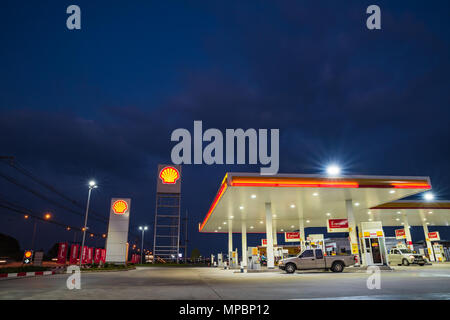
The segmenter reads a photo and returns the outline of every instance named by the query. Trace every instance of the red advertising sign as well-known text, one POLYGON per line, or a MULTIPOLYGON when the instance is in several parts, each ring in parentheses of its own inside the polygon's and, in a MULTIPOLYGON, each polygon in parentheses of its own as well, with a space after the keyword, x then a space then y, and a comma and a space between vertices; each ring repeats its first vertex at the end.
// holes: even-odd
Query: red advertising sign
POLYGON ((58 251, 57 256, 57 263, 60 264, 64 264, 65 266, 67 256, 68 248, 68 243, 59 243, 58 251))
POLYGON ((300 232, 285 232, 285 242, 300 242, 300 232))
POLYGON ((81 254, 81 262, 82 264, 86 264, 87 263, 88 251, 88 247, 84 246, 81 254))
POLYGON ((79 249, 79 245, 75 244, 71 246, 70 255, 70 261, 69 261, 71 265, 76 265, 78 263, 79 249))
POLYGON ((440 239, 440 237, 439 232, 429 232, 428 235, 428 239, 431 241, 439 241, 440 239))
POLYGON ((92 264, 93 260, 93 249, 92 247, 88 247, 87 256, 86 263, 88 264, 92 264))
POLYGON ((101 262, 104 264, 106 261, 106 249, 101 249, 101 262))
POLYGON ((135 264, 139 263, 140 256, 137 254, 132 254, 131 258, 130 263, 135 264))
POLYGON ((262 246, 265 247, 267 246, 267 239, 262 239, 262 246))
POLYGON ((396 239, 404 239, 406 238, 406 234, 404 229, 396 229, 395 231, 396 239))
POLYGON ((345 232, 349 232, 348 220, 346 219, 328 219, 327 222, 327 231, 328 233, 345 232))
POLYGON ((95 249, 94 260, 94 264, 100 264, 101 258, 101 253, 102 249, 98 248, 95 249))

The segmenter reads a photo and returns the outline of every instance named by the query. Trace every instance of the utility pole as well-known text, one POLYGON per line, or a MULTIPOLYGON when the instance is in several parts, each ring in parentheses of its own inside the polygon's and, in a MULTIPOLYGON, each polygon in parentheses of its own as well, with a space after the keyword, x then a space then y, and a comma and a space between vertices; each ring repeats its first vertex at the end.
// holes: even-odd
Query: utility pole
POLYGON ((34 222, 34 226, 32 240, 32 244, 31 248, 33 251, 34 253, 35 238, 36 234, 37 222, 37 218, 35 217, 33 218, 34 222))
POLYGON ((187 259, 187 251, 188 235, 188 210, 186 210, 185 227, 185 241, 184 247, 185 245, 185 250, 184 257, 185 263, 186 265, 187 259))

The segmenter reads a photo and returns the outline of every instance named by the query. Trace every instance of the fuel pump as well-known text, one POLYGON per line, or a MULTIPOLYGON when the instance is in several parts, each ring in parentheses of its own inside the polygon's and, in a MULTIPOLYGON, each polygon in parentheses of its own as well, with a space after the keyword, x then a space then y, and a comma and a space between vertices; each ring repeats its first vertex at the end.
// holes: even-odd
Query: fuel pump
POLYGON ((362 222, 359 226, 359 233, 362 256, 363 265, 388 265, 387 254, 385 243, 384 233, 382 228, 382 224, 379 220, 374 222, 362 222))
POLYGON ((440 262, 444 262, 446 260, 444 254, 444 250, 443 246, 438 243, 434 242, 436 243, 433 243, 433 249, 436 261, 440 262))
POLYGON ((218 253, 218 267, 222 267, 224 266, 223 261, 223 255, 222 253, 218 253))
POLYGON ((236 247, 235 251, 232 251, 232 256, 231 263, 233 263, 229 266, 231 267, 237 267, 239 266, 238 261, 238 250, 236 247))
POLYGON ((261 265, 260 265, 258 248, 256 247, 248 247, 247 254, 248 260, 247 265, 247 269, 251 269, 256 270, 261 269, 261 265))

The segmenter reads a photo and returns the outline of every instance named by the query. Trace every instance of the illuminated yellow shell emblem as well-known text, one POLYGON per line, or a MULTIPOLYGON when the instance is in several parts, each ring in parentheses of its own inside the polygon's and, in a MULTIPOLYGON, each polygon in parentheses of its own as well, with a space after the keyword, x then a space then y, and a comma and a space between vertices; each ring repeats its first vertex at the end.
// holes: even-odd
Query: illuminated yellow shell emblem
POLYGON ((123 214, 127 211, 128 207, 128 205, 126 201, 122 200, 118 200, 113 203, 112 208, 115 214, 123 214))
POLYGON ((164 167, 166 168, 162 169, 159 176, 162 181, 162 183, 167 184, 175 184, 176 182, 180 177, 180 175, 177 169, 173 167, 164 167))

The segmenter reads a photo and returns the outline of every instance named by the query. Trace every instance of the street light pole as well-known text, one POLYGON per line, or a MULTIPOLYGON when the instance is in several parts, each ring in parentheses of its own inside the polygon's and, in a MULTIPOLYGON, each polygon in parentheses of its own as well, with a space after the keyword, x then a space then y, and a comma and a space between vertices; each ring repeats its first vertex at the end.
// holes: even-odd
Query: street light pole
POLYGON ((84 249, 85 239, 85 238, 87 227, 88 216, 89 208, 91 193, 92 189, 97 188, 95 181, 90 181, 89 184, 89 188, 87 202, 85 215, 85 219, 83 231, 82 246, 81 245, 80 259, 79 264, 81 269, 82 263, 82 257, 84 249))
POLYGON ((35 238, 36 234, 37 220, 35 216, 34 219, 34 227, 33 231, 32 244, 32 249, 34 253, 35 238))
MULTIPOLYGON (((32 240, 32 247, 33 253, 35 250, 35 242, 37 226, 38 218, 36 217, 34 217, 34 226, 32 240)), ((45 220, 49 220, 51 217, 51 215, 48 211, 46 214, 45 212, 44 218, 45 220)))
POLYGON ((146 226, 142 227, 141 225, 138 229, 142 231, 141 248, 141 252, 140 263, 143 264, 143 253, 144 237, 144 232, 149 228, 146 226))

